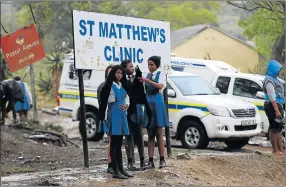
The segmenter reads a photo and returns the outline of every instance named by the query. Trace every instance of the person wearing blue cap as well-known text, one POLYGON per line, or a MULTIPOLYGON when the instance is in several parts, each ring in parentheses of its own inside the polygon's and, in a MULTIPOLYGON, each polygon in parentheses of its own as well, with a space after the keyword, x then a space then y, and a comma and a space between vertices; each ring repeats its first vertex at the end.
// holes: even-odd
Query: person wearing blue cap
POLYGON ((283 107, 285 100, 284 86, 282 82, 277 78, 279 74, 283 68, 283 67, 278 61, 274 60, 270 60, 268 64, 267 72, 267 76, 265 78, 263 85, 265 96, 265 100, 264 109, 269 121, 270 126, 269 129, 269 138, 271 142, 273 151, 273 154, 278 155, 283 155, 284 153, 284 149, 282 143, 282 139, 280 134, 282 130, 283 125, 282 120, 284 114, 283 107))

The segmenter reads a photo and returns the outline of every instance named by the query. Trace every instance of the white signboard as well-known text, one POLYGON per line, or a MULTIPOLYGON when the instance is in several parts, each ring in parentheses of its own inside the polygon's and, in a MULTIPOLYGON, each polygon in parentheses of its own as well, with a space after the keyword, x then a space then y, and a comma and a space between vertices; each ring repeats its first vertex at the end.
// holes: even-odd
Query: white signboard
POLYGON ((149 57, 156 55, 161 57, 161 69, 167 73, 171 68, 171 57, 170 34, 170 23, 168 22, 151 20, 120 16, 95 13, 73 10, 74 41, 75 51, 75 69, 85 69, 104 70, 110 64, 119 64, 126 59, 131 60, 134 64, 139 66, 142 71, 147 72, 148 70, 148 66, 147 62, 149 57))

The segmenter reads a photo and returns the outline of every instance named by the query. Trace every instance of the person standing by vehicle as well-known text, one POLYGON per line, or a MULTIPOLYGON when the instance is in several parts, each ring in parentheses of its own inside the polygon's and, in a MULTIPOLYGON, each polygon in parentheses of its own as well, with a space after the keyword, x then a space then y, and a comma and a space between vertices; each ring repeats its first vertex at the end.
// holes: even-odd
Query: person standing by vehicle
POLYGON ((278 76, 283 67, 278 61, 274 60, 270 60, 267 70, 267 75, 265 78, 263 85, 265 96, 265 100, 264 109, 269 121, 270 126, 269 129, 269 138, 271 142, 273 151, 273 154, 278 155, 283 155, 284 153, 284 149, 282 143, 282 139, 280 134, 282 130, 282 126, 283 126, 282 120, 284 113, 283 109, 283 105, 285 101, 284 84, 279 81, 278 76))
POLYGON ((126 179, 129 177, 134 177, 124 170, 123 164, 121 147, 122 147, 123 136, 129 135, 129 131, 127 119, 127 111, 129 104, 129 97, 126 92, 126 79, 125 74, 123 68, 119 65, 115 65, 111 70, 103 87, 100 94, 99 119, 101 121, 105 121, 109 131, 111 141, 110 144, 110 149, 113 172, 113 178, 126 179), (107 121, 105 118, 106 109, 107 107, 107 121))
POLYGON ((143 84, 137 79, 140 75, 142 78, 142 74, 138 67, 136 72, 133 63, 129 60, 124 60, 121 64, 126 74, 127 84, 127 93, 130 98, 130 105, 128 109, 127 116, 130 133, 130 135, 126 137, 126 142, 125 147, 128 161, 127 170, 134 171, 143 170, 147 167, 145 163, 144 154, 144 142, 143 137, 142 126, 144 122, 141 119, 140 114, 144 115, 143 107, 148 104, 147 102, 143 84), (136 168, 135 166, 134 143, 135 143, 138 149, 139 154, 140 158, 140 168, 136 168))
POLYGON ((140 81, 145 82, 145 87, 147 98, 148 103, 152 114, 150 122, 147 126, 148 136, 148 149, 149 159, 148 168, 155 168, 153 160, 154 149, 155 145, 155 136, 157 140, 160 158, 159 167, 160 168, 166 167, 166 163, 164 157, 164 143, 162 131, 162 128, 169 125, 168 120, 167 112, 162 93, 166 85, 166 76, 163 72, 158 70, 161 64, 161 59, 157 56, 153 56, 148 59, 148 68, 150 72, 148 73, 146 78, 144 77, 139 78, 140 81))
MULTIPOLYGON (((97 93, 98 103, 100 107, 101 101, 100 94, 103 87, 109 74, 111 69, 112 69, 113 65, 110 65, 106 68, 105 73, 105 81, 103 82, 98 86, 97 93)), ((107 173, 112 174, 113 172, 112 167, 112 163, 110 155, 110 137, 108 133, 109 132, 106 132, 108 137, 108 164, 107 173)))
POLYGON ((24 91, 24 102, 17 101, 15 105, 16 111, 17 112, 19 113, 20 121, 21 122, 27 122, 28 120, 28 112, 32 107, 32 96, 30 91, 26 83, 22 81, 20 77, 19 76, 15 76, 14 79, 16 81, 21 85, 24 91))

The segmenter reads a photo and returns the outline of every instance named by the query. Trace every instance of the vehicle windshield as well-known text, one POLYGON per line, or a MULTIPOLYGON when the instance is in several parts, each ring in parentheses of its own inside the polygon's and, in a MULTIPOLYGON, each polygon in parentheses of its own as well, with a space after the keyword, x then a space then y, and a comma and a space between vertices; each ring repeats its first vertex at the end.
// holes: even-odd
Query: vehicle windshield
POLYGON ((184 96, 195 95, 218 95, 220 94, 213 86, 203 79, 197 76, 171 76, 169 77, 176 86, 184 96))

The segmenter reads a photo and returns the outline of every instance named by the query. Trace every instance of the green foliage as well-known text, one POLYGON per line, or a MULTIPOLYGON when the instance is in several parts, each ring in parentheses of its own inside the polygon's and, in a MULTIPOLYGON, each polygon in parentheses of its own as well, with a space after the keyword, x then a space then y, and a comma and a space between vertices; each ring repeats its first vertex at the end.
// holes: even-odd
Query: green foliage
POLYGON ((63 67, 63 62, 64 54, 60 51, 56 52, 54 52, 50 54, 47 55, 45 61, 44 59, 44 63, 46 63, 48 71, 48 74, 44 75, 41 73, 40 73, 38 85, 39 87, 39 91, 43 93, 44 95, 48 95, 52 98, 55 98, 59 87, 60 77, 61 79, 61 74, 63 67))
POLYGON ((200 24, 204 24, 217 23, 217 19, 215 13, 220 10, 220 4, 217 2, 177 2, 171 1, 173 2, 167 2, 131 2, 127 4, 128 9, 132 10, 131 12, 131 16, 149 19, 169 21, 171 24, 171 29, 174 30, 189 26, 200 24))
POLYGON ((244 35, 246 38, 255 42, 257 51, 261 54, 260 64, 253 70, 261 74, 265 74, 267 64, 270 58, 278 59, 282 59, 282 52, 285 46, 285 42, 282 36, 285 36, 283 27, 284 25, 284 11, 285 1, 244 1, 238 2, 226 1, 235 7, 239 8, 252 13, 249 17, 241 20, 239 24, 244 30, 244 35))
POLYGON ((53 87, 51 75, 46 73, 47 74, 42 74, 44 73, 40 72, 39 77, 36 83, 38 87, 39 92, 43 94, 44 96, 48 96, 52 98, 52 93, 53 87))
POLYGON ((249 39, 255 41, 259 53, 266 57, 270 57, 272 52, 272 47, 274 44, 276 39, 282 35, 283 33, 283 22, 280 15, 275 12, 272 12, 268 10, 263 9, 259 9, 251 16, 247 19, 239 22, 239 24, 244 30, 244 35, 249 39))
POLYGON ((6 79, 7 79, 12 76, 12 74, 9 69, 5 59, 4 58, 2 53, 0 50, 0 82, 6 79))
POLYGON ((56 69, 56 70, 61 72, 63 67, 63 61, 62 61, 64 57, 64 54, 61 52, 54 52, 52 53, 47 55, 45 60, 43 61, 48 65, 48 69, 50 72, 54 69, 56 69))
MULTIPOLYGON (((125 2, 118 0, 112 1, 90 1, 86 2, 80 1, 69 2, 61 1, 48 1, 32 3, 32 6, 40 35, 44 44, 46 52, 56 51, 54 49, 54 45, 61 45, 64 41, 70 49, 73 47, 72 40, 72 9, 102 13, 126 16, 130 16, 149 19, 170 21, 171 25, 171 29, 177 29, 198 24, 202 24, 217 23, 216 12, 220 11, 220 4, 217 2, 179 2, 171 1, 173 2, 163 1, 135 1, 125 2)), ((29 6, 25 5, 21 5, 17 15, 17 21, 18 25, 26 25, 33 22, 29 6)))

